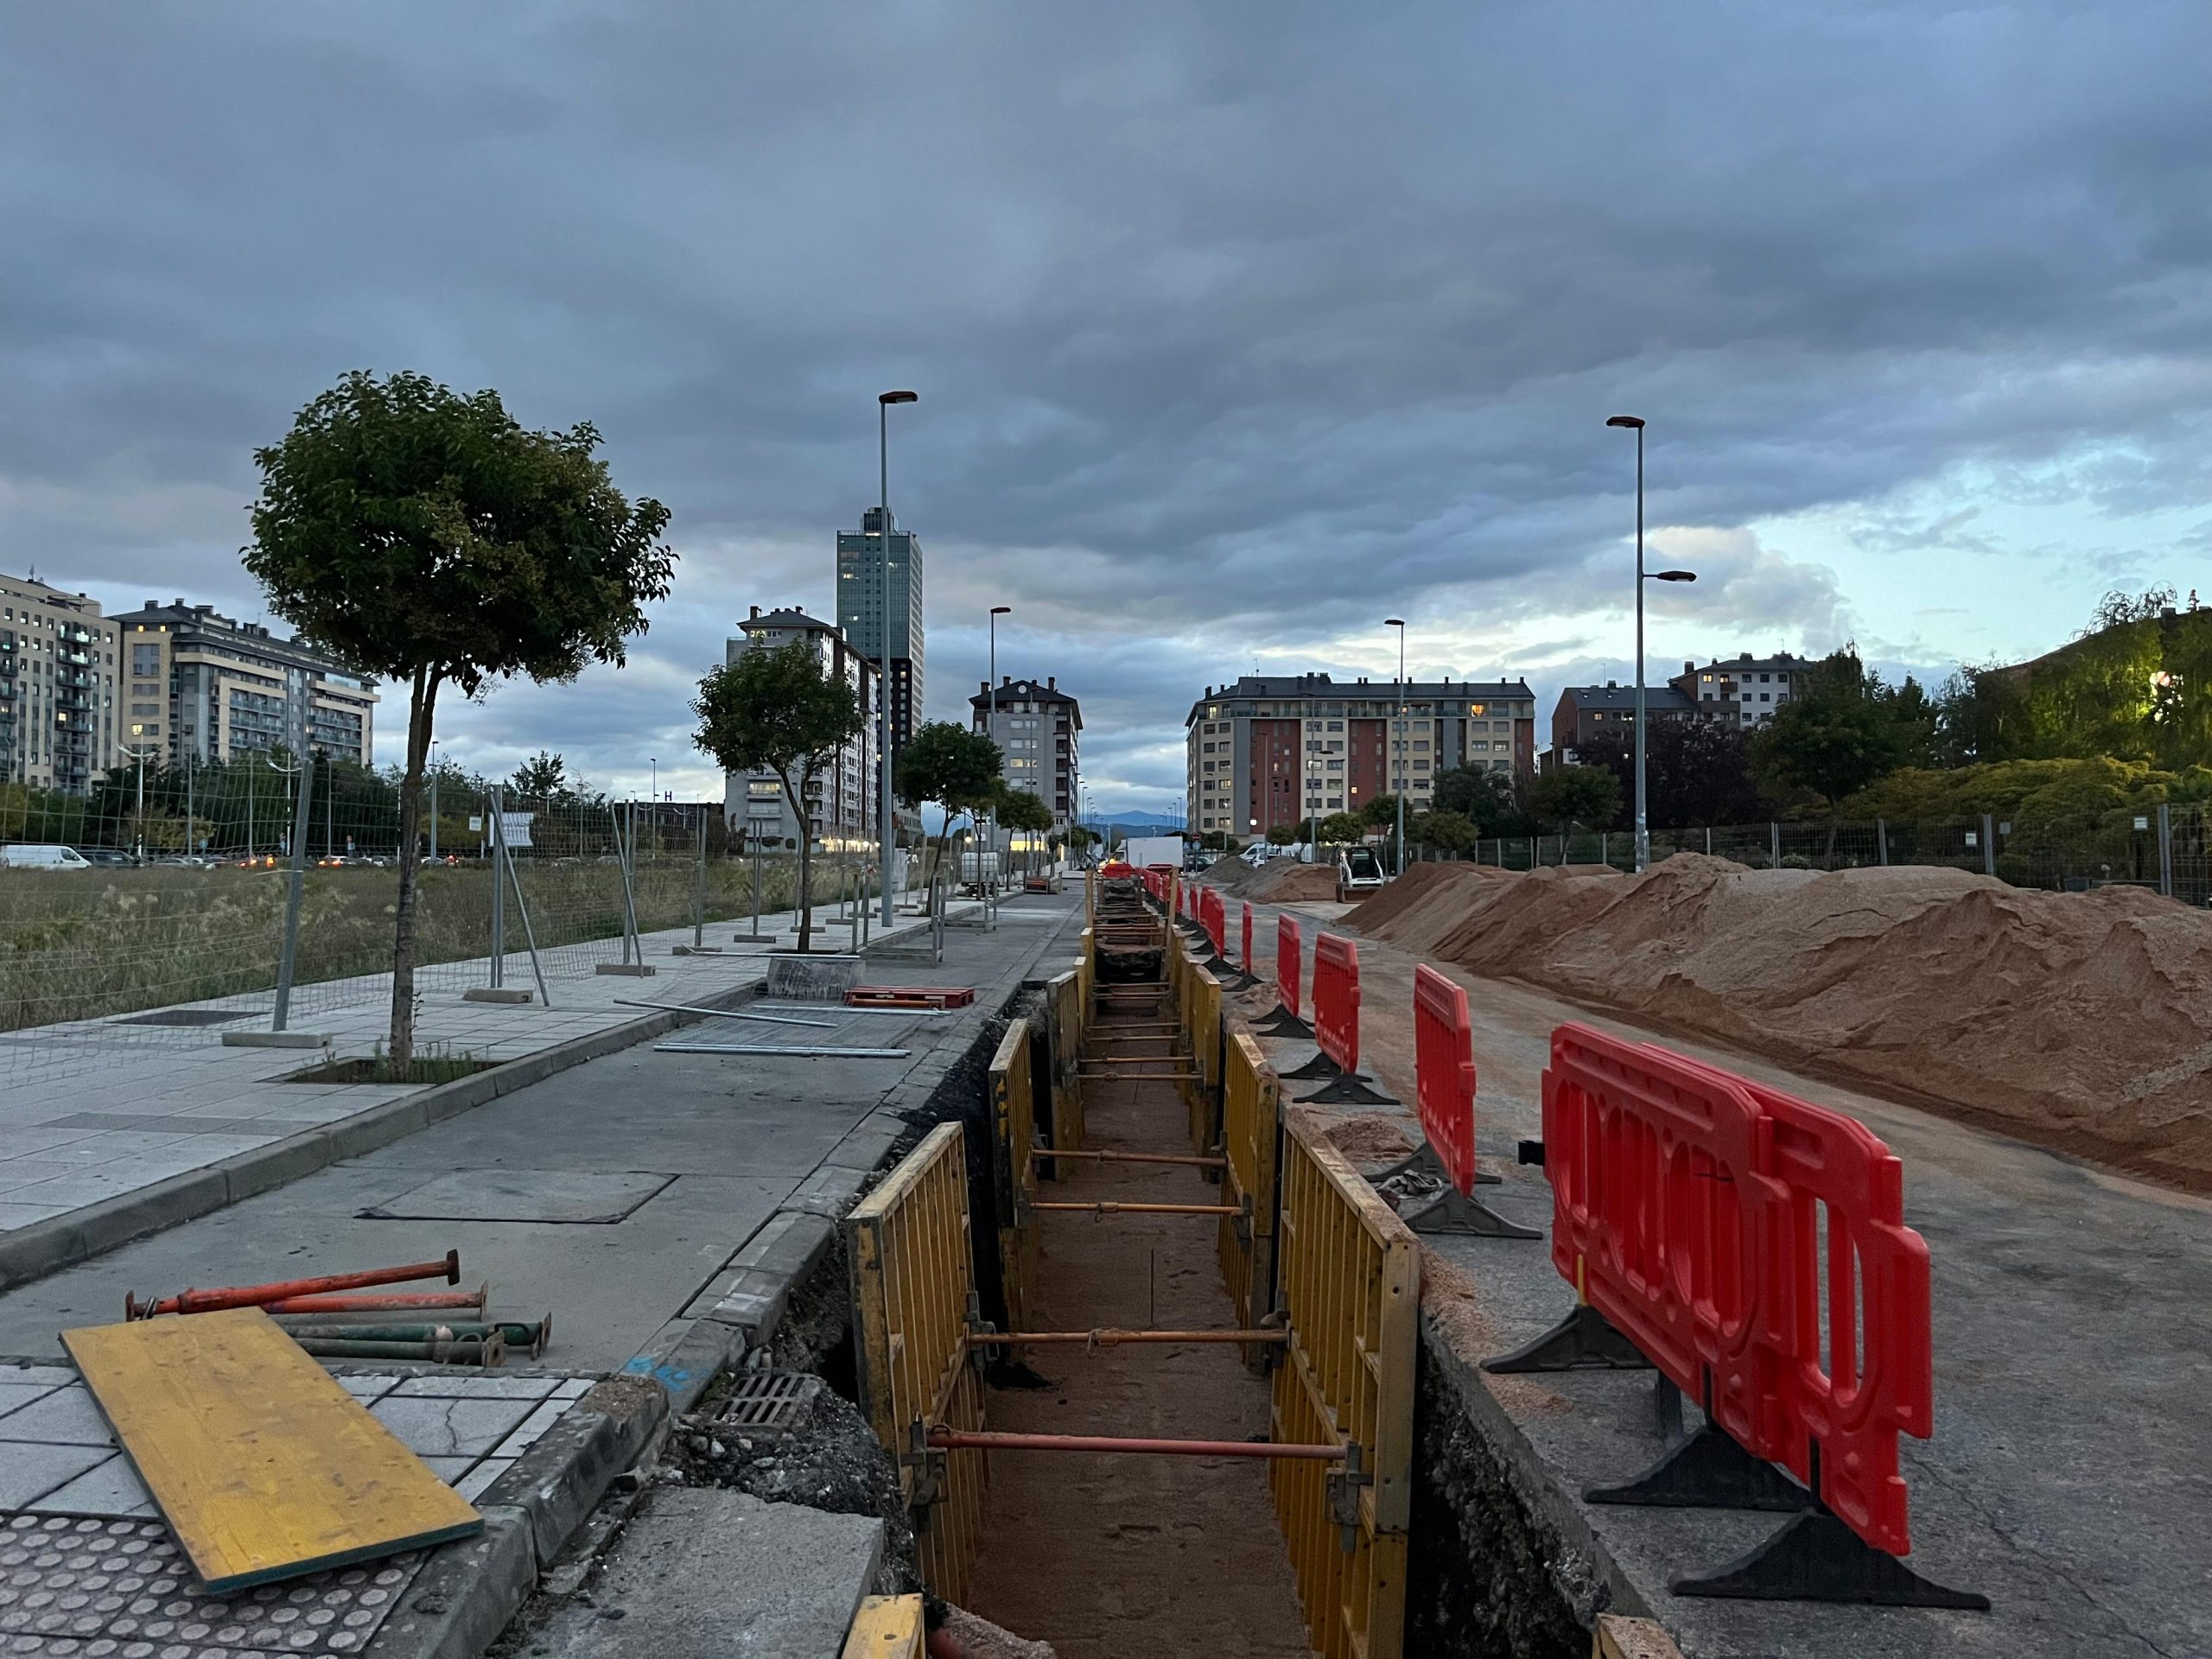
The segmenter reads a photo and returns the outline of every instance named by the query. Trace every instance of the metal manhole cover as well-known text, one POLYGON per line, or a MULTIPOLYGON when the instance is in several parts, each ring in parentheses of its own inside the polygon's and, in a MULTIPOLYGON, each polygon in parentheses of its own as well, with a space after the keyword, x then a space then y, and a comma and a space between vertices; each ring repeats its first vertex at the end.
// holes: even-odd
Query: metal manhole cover
POLYGON ((715 1417, 715 1423, 753 1441, 788 1440, 809 1427, 813 1420, 814 1403, 823 1385, 823 1379, 813 1374, 769 1370, 739 1372, 734 1386, 715 1417))
POLYGON ((232 1010, 175 1008, 158 1010, 145 1014, 114 1020, 108 1023, 118 1025, 166 1027, 211 1027, 257 1017, 253 1010, 232 1010))
POLYGON ((499 1221, 524 1221, 560 1224, 616 1225, 674 1181, 674 1176, 653 1173, 601 1173, 522 1169, 518 1170, 460 1170, 433 1178, 378 1205, 356 1212, 360 1218, 499 1221))

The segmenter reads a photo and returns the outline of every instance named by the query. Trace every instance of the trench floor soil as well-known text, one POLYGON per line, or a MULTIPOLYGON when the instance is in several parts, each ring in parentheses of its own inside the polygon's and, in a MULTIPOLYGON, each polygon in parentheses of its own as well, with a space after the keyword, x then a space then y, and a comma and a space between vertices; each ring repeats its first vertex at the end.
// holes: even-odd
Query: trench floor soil
MULTIPOLYGON (((986 1518, 969 1598, 976 1612, 1026 1637, 1049 1641, 1062 1659, 1105 1659, 1131 1655, 1306 1656, 1311 1653, 1260 1459, 1002 1452, 991 1454, 986 1518)), ((1268 1426, 1268 1384, 1244 1369, 1233 1344, 1022 1350, 1025 1363, 1052 1386, 994 1390, 986 1409, 992 1429, 1208 1440, 1265 1438, 1268 1426)), ((1216 1217, 1046 1213, 1033 1325, 1042 1330, 1226 1328, 1235 1318, 1215 1262, 1216 1217)), ((1173 1083, 1085 1084, 1087 1145, 1106 1150, 1188 1152, 1187 1114, 1173 1083)), ((1040 1184, 1040 1198, 1214 1204, 1220 1190, 1191 1166, 1068 1163, 1066 1179, 1040 1184)))

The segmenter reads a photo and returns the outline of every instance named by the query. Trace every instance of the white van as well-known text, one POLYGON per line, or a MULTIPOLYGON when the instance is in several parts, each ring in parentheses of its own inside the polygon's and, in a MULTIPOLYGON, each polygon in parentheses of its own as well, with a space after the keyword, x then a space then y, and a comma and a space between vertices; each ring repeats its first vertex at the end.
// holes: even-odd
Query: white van
POLYGON ((92 867, 73 848, 64 845, 25 843, 0 847, 0 868, 16 868, 62 870, 83 870, 92 867))

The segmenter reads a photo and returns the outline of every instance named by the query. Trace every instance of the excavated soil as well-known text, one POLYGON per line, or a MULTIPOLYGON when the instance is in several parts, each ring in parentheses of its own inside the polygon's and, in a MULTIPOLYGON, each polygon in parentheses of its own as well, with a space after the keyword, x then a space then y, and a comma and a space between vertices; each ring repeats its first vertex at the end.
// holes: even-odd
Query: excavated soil
MULTIPOLYGON (((1305 1658, 1308 1651, 1288 1560, 1276 1526, 1263 1463, 1249 1459, 1005 1452, 992 1454, 985 1524, 969 1597, 970 1610, 1027 1637, 1046 1639, 1062 1659, 1118 1659, 1128 1655, 1230 1654, 1305 1658)), ((1232 1344, 1025 1350, 1023 1358, 1050 1386, 993 1392, 986 1410, 992 1430, 1215 1440, 1266 1438, 1269 1421, 1268 1384, 1244 1370, 1232 1344)), ((1103 1325, 1218 1329, 1234 1318, 1214 1260, 1216 1221, 1204 1216, 1047 1214, 1034 1324, 1039 1329, 1084 1330, 1103 1325)), ((1187 1151, 1187 1117, 1172 1084, 1087 1084, 1086 1145, 1122 1150, 1187 1151)), ((1052 1198, 1217 1204, 1219 1190, 1187 1166, 1081 1165, 1048 1191, 1052 1198)))
POLYGON ((1234 857, 1222 859, 1205 871, 1201 879, 1236 898, 1275 904, 1333 900, 1338 897, 1336 866, 1332 862, 1316 866, 1287 858, 1273 859, 1255 868, 1234 857))
POLYGON ((1488 976, 1516 979, 1666 1028, 1715 1039, 2195 1192, 2212 1191, 2212 918, 2133 887, 2068 895, 2013 888, 1993 879, 1949 869, 1757 870, 1688 854, 1638 875, 1548 870, 1521 874, 1451 864, 1421 864, 1344 918, 1364 935, 1488 976))

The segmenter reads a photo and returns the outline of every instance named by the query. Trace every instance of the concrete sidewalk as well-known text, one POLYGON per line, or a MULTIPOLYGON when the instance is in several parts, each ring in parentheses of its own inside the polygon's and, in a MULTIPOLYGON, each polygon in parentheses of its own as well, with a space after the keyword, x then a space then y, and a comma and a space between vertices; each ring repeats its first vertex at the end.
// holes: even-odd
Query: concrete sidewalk
MULTIPOLYGON (((1457 1402, 1539 1525, 1553 1582, 1584 1617, 1605 1605, 1656 1617, 1694 1659, 1785 1654, 1915 1659, 1934 1653, 2054 1659, 2094 1654, 2158 1659, 2212 1653, 2212 1599, 2205 1592, 2206 1536, 2212 1535, 2212 1481, 2201 1454, 2212 1432, 2212 1204, 2121 1177, 1920 1110, 1796 1075, 1759 1058, 1640 1028, 1529 988, 1433 963, 1469 988, 1478 1073, 1477 1138, 1483 1166, 1505 1179, 1477 1194, 1509 1218, 1548 1232, 1552 1199, 1541 1170, 1515 1165, 1516 1141, 1541 1135, 1541 1077, 1553 1027, 1569 1020, 1665 1045, 1859 1118, 1904 1163, 1906 1214, 1933 1254, 1936 1435, 1902 1442, 1915 1548, 1908 1564, 1939 1582, 1988 1594, 1995 1610, 1985 1614, 1692 1599, 1669 1593, 1669 1576, 1714 1569, 1768 1535, 1781 1517, 1733 1511, 1623 1508, 1585 1503, 1583 1487, 1630 1479, 1661 1452, 1649 1372, 1489 1377, 1473 1363, 1534 1338, 1567 1311, 1573 1299, 1541 1242, 1456 1237, 1423 1239, 1434 1263, 1425 1292, 1426 1389, 1457 1402)), ((1362 1064, 1405 1103, 1402 1109, 1414 1140, 1410 954, 1362 938, 1362 1064)), ((1255 908, 1255 954, 1271 972, 1275 912, 1255 908)), ((1296 1065, 1313 1046, 1267 1041, 1278 1065, 1296 1065)), ((1309 954, 1319 918, 1299 905, 1309 954)))
MULTIPOLYGON (((205 1025, 148 1024, 149 1013, 13 1033, 6 1039, 20 1055, 42 1043, 73 1050, 69 1075, 49 1078, 0 1063, 0 1287, 20 1282, 127 1239, 211 1209, 419 1127, 434 1113, 466 1109, 525 1078, 489 1073, 442 1087, 296 1083, 289 1079, 326 1058, 373 1055, 388 1033, 391 976, 384 974, 300 988, 290 1029, 328 1037, 328 1050, 224 1046, 224 1032, 267 1028, 269 992, 152 1012, 214 1021, 205 1025), (389 1109, 420 1103, 420 1116, 389 1109)), ((715 923, 705 933, 721 954, 688 955, 694 932, 688 925, 641 937, 652 976, 581 975, 550 980, 550 1007, 537 997, 526 955, 505 959, 506 984, 532 990, 527 1004, 464 1001, 457 987, 488 982, 489 958, 437 967, 439 986, 419 995, 417 1049, 502 1063, 536 1058, 539 1076, 664 1029, 671 1019, 626 1003, 712 1003, 748 993, 763 981, 771 945, 732 943, 751 924, 715 923)), ((818 937, 841 943, 847 934, 827 906, 815 908, 818 937)), ((898 943, 927 926, 920 918, 905 918, 874 941, 898 943)), ((795 914, 761 918, 783 940, 794 934, 795 914)))

